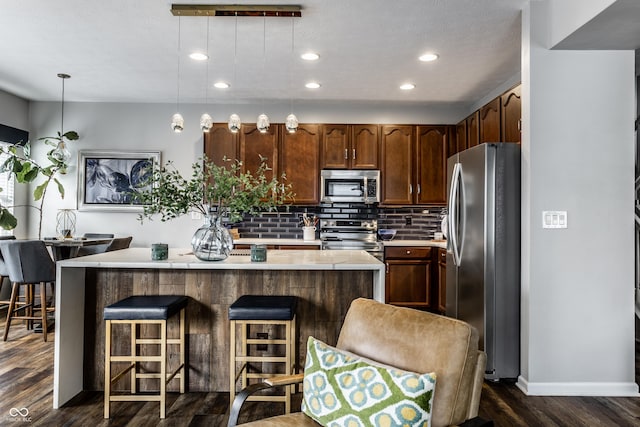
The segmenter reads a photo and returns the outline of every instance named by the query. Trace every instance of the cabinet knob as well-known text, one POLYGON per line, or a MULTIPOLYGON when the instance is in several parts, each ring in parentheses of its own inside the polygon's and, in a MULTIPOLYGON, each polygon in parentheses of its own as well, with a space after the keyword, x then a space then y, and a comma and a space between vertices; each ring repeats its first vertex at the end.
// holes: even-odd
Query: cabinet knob
POLYGON ((356 148, 352 149, 352 159, 355 160, 356 160, 356 149, 354 149, 356 148))
POLYGON ((407 255, 411 254, 411 252, 412 251, 408 250, 406 252, 407 255))
POLYGON ((344 159, 347 160, 348 158, 348 149, 344 149, 344 159))

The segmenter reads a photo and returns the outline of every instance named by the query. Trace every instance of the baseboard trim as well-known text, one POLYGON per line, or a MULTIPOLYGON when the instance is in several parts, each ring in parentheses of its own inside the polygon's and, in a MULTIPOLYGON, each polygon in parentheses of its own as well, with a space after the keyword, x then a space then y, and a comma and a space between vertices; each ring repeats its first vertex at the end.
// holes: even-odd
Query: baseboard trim
POLYGON ((539 383, 530 382, 521 376, 519 376, 516 385, 521 391, 527 395, 534 396, 573 396, 628 397, 640 397, 638 385, 634 382, 626 383, 598 382, 587 382, 547 383, 539 383))

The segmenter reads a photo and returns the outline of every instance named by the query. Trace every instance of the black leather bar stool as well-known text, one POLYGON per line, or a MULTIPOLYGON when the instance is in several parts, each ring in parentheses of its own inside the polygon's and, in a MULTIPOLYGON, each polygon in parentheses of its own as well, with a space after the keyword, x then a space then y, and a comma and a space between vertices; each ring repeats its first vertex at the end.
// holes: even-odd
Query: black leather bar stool
MULTIPOLYGON (((241 388, 247 387, 249 379, 257 379, 282 375, 289 375, 295 373, 296 312, 297 298, 293 296, 277 296, 243 295, 229 307, 230 333, 230 401, 233 402, 236 394, 236 383, 240 377, 241 388), (272 338, 260 339, 251 337, 250 326, 283 325, 285 330, 285 338, 272 338), (249 363, 275 363, 284 364, 284 373, 276 374, 272 373, 248 372, 249 363), (259 355, 250 351, 250 346, 265 345, 269 344, 285 346, 285 356, 259 355), (240 342, 239 349, 236 348, 236 335, 238 325, 240 329, 240 342)), ((291 395, 294 391, 294 386, 285 386, 284 395, 252 395, 248 400, 285 403, 285 413, 291 413, 291 395)))
POLYGON ((55 264, 51 258, 44 242, 39 240, 9 240, 0 242, 0 249, 8 275, 12 283, 12 289, 4 331, 3 340, 7 340, 11 324, 13 320, 27 321, 27 328, 31 328, 33 320, 40 320, 42 324, 43 341, 47 342, 48 314, 54 312, 54 307, 48 305, 46 291, 47 283, 54 284, 56 279, 55 264), (19 302, 20 286, 25 286, 24 293, 24 302, 19 302), (39 286, 39 295, 40 305, 36 304, 35 286, 39 286), (38 316, 33 313, 37 310, 41 311, 38 316))
POLYGON ((104 402, 104 418, 110 418, 110 403, 114 401, 160 401, 160 418, 165 418, 166 410, 166 384, 176 377, 180 380, 180 393, 185 393, 185 310, 189 298, 185 296, 153 295, 129 297, 104 308, 105 332, 105 363, 104 402), (130 325, 131 335, 131 350, 128 356, 112 355, 111 337, 113 324, 125 324, 130 325), (158 394, 136 394, 138 379, 147 379, 154 378, 159 379, 160 389, 158 394), (179 345, 179 366, 171 373, 167 373, 167 362, 168 354, 167 347, 172 344, 179 345), (138 325, 156 324, 160 326, 160 338, 142 338, 138 336, 138 325), (112 394, 112 385, 125 376, 130 371, 130 394, 112 394), (167 338, 167 320, 179 313, 179 338, 171 339, 167 338), (139 362, 156 362, 160 364, 160 372, 140 372, 139 362), (111 362, 129 362, 129 366, 111 377, 111 362), (151 356, 138 347, 144 345, 160 345, 159 355, 151 356))

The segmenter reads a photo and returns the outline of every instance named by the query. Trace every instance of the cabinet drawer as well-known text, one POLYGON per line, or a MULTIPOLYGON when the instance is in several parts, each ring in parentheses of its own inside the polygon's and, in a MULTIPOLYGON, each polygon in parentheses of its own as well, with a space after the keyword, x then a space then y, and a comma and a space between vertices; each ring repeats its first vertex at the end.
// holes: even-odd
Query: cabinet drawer
POLYGON ((385 250, 385 259, 423 259, 431 257, 431 247, 386 247, 385 250))

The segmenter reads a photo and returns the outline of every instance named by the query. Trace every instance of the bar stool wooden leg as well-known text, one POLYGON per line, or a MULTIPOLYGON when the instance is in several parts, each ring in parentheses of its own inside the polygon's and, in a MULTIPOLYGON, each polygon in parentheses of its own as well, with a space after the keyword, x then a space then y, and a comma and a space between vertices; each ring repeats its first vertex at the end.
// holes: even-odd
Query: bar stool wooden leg
POLYGON ((180 374, 180 393, 185 393, 186 370, 185 361, 185 325, 185 309, 180 310, 180 358, 179 358, 182 371, 180 374))
POLYGON ((235 397, 236 381, 236 335, 236 321, 231 319, 230 324, 230 351, 229 370, 230 400, 230 404, 232 403, 235 397))
POLYGON ((19 291, 19 286, 16 282, 12 284, 12 289, 9 306, 8 307, 7 315, 4 332, 3 341, 7 341, 9 329, 11 324, 12 314, 15 309, 17 299, 19 291))
POLYGON ((167 373, 166 350, 167 352, 167 320, 161 322, 161 334, 160 347, 161 359, 160 364, 161 368, 160 379, 160 418, 163 419, 165 418, 166 408, 166 395, 167 373))
POLYGON ((135 359, 137 356, 137 345, 136 347, 138 324, 133 321, 130 325, 130 354, 133 358, 131 362, 130 362, 133 366, 130 372, 130 386, 131 394, 135 394, 137 391, 137 382, 136 377, 138 369, 138 363, 135 359))
MULTIPOLYGON (((247 344, 247 340, 249 331, 249 327, 246 322, 240 322, 241 332, 241 344, 240 355, 245 357, 249 356, 249 350, 247 344)), ((244 389, 248 385, 247 378, 247 372, 249 369, 249 362, 244 361, 241 366, 241 380, 240 389, 244 389)))
POLYGON ((43 338, 44 342, 47 342, 48 329, 47 320, 47 313, 46 290, 46 282, 40 282, 40 304, 42 324, 42 330, 43 338))
POLYGON ((105 358, 104 371, 105 375, 104 384, 104 418, 107 419, 110 417, 110 406, 111 384, 111 369, 110 365, 111 347, 111 321, 106 319, 105 324, 105 358))

